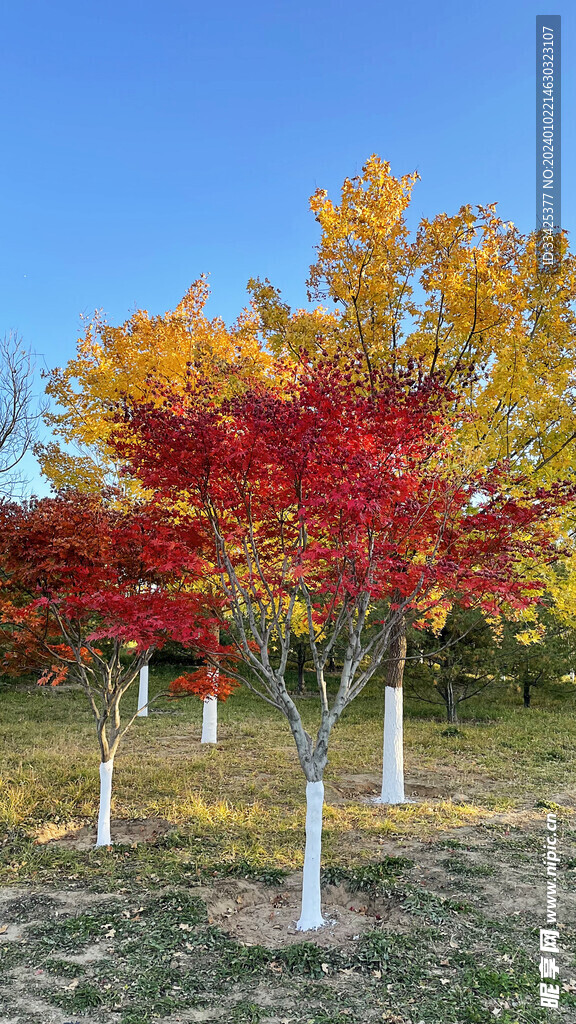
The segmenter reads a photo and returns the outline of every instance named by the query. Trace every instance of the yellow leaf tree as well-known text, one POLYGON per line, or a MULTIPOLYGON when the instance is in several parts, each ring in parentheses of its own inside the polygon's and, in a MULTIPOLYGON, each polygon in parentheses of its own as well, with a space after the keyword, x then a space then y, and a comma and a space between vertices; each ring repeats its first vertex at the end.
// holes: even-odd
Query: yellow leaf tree
MULTIPOLYGON (((322 231, 308 281, 308 299, 316 308, 291 311, 270 281, 251 280, 250 287, 263 341, 275 354, 294 359, 360 358, 371 376, 375 366, 384 364, 399 372, 416 359, 426 372, 441 371, 457 393, 463 415, 455 458, 485 468, 506 458, 512 472, 529 473, 534 482, 566 476, 573 465, 576 434, 576 316, 576 262, 563 235, 561 241, 562 259, 558 273, 539 272, 536 259, 536 234, 524 235, 498 216, 496 205, 463 206, 454 214, 422 219, 412 233, 405 220, 417 174, 394 178, 388 163, 372 155, 359 176, 345 179, 338 203, 319 188, 309 202, 322 231)), ((402 734, 402 682, 406 651, 405 631, 400 623, 388 656, 382 802, 404 801, 402 734)))

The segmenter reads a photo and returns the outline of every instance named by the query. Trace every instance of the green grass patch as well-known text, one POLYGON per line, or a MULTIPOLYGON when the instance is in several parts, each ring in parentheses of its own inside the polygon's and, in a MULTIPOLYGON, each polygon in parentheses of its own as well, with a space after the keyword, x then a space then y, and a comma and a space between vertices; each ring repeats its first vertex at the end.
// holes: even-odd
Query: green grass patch
MULTIPOLYGON (((244 690, 220 708, 219 744, 214 749, 200 745, 201 704, 194 700, 163 703, 133 726, 117 756, 114 775, 113 824, 159 818, 170 830, 147 841, 83 850, 49 841, 96 822, 98 794, 98 756, 93 722, 81 691, 3 688, 0 730, 0 881, 22 889, 2 902, 0 925, 18 923, 23 940, 0 943, 0 997, 16 1020, 14 978, 29 979, 30 991, 81 1024, 167 1024, 195 1009, 210 1021, 209 1010, 223 1008, 225 1021, 268 1023, 269 1018, 294 1024, 381 1024, 487 1024, 538 1024, 546 1019, 538 1005, 538 927, 543 923, 523 910, 518 916, 502 910, 497 899, 514 881, 538 883, 546 812, 557 813, 564 871, 574 871, 575 816, 570 804, 576 781, 576 719, 561 702, 539 692, 528 714, 507 693, 466 704, 457 730, 447 728, 440 714, 406 700, 406 776, 431 794, 415 803, 385 809, 368 802, 367 779, 377 791, 381 767, 382 685, 375 681, 347 711, 334 732, 327 774, 323 845, 323 882, 367 895, 384 906, 379 924, 344 946, 319 946, 312 935, 280 948, 242 944, 209 923, 197 888, 246 879, 258 887, 281 887, 287 875, 303 865, 306 786, 285 719, 244 690), (51 893, 59 888, 82 897, 83 910, 65 918, 51 893)), ((306 728, 314 735, 318 719, 317 697, 298 698, 306 728)), ((180 668, 152 666, 152 691, 161 692, 180 668)), ((574 1019, 573 996, 565 992, 557 1019, 562 1024, 574 1019)), ((566 958, 575 954, 574 934, 566 927, 561 936, 566 958)), ((127 696, 125 714, 134 710, 136 691, 127 696)), ((31 1010, 24 1024, 38 1024, 43 1018, 31 1010)))

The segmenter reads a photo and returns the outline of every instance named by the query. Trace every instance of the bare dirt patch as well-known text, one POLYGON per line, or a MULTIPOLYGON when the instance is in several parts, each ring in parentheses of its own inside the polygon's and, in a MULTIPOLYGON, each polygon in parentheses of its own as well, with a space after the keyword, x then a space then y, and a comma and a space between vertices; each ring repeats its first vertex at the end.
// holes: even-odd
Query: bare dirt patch
MULTIPOLYGON (((467 776, 463 787, 462 780, 454 780, 453 784, 446 782, 445 777, 430 773, 424 775, 424 782, 421 774, 416 778, 407 775, 405 782, 405 793, 408 801, 418 803, 440 802, 450 799, 457 803, 468 802, 489 788, 487 783, 467 776)), ((342 804, 352 801, 370 802, 380 794, 382 779, 379 773, 342 773, 337 780, 326 782, 327 801, 334 804, 342 804)))
POLYGON ((558 793, 554 794, 549 798, 552 801, 563 807, 576 808, 576 789, 571 789, 558 793))
POLYGON ((280 887, 272 889, 260 883, 242 879, 227 879, 218 885, 217 889, 205 887, 197 891, 206 903, 209 923, 216 925, 237 941, 247 945, 259 944, 275 948, 309 940, 322 947, 344 947, 359 938, 362 933, 382 927, 403 931, 409 928, 411 921, 386 899, 371 898, 365 893, 350 893, 344 885, 330 885, 323 889, 322 907, 327 926, 317 931, 298 931, 296 925, 301 909, 302 874, 297 872, 287 878, 280 887))
MULTIPOLYGON (((139 843, 153 842, 176 828, 173 824, 164 819, 157 817, 144 819, 132 820, 119 819, 111 822, 111 831, 114 845, 128 845, 133 846, 139 843)), ((95 847, 96 839, 96 827, 89 825, 80 826, 73 825, 66 827, 66 831, 58 830, 55 836, 50 826, 45 827, 36 837, 36 843, 49 843, 67 849, 72 849, 80 851, 87 851, 95 847)))

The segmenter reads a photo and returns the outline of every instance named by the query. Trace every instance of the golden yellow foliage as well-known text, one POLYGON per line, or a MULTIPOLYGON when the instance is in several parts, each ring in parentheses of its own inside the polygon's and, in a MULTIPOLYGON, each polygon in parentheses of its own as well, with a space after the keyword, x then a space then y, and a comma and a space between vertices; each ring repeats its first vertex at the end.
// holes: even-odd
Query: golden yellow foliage
POLYGON ((121 327, 110 326, 97 315, 87 325, 84 336, 78 340, 77 355, 62 369, 53 369, 48 376, 47 393, 59 406, 46 417, 57 439, 80 450, 80 456, 71 455, 57 440, 39 450, 43 471, 56 486, 66 484, 89 490, 99 489, 105 480, 115 477, 114 460, 107 444, 116 413, 127 396, 137 399, 150 397, 151 382, 168 382, 177 389, 198 374, 219 380, 223 394, 229 394, 249 377, 265 373, 269 361, 258 339, 256 316, 245 310, 230 329, 220 318, 209 319, 204 311, 209 292, 206 278, 201 278, 194 283, 174 310, 161 315, 151 315, 145 310, 137 310, 121 327))
POLYGON ((507 457, 515 467, 550 476, 563 476, 573 462, 576 433, 576 402, 573 389, 576 360, 576 261, 563 237, 561 267, 557 275, 537 271, 534 234, 526 236, 498 217, 495 205, 461 207, 455 215, 441 213, 431 220, 423 218, 411 236, 405 218, 417 174, 394 178, 388 163, 372 155, 358 177, 344 180, 339 203, 334 203, 321 188, 309 200, 322 232, 308 282, 309 300, 334 304, 333 313, 321 305, 311 311, 291 311, 270 282, 250 281, 253 307, 258 316, 262 337, 276 354, 298 358, 300 351, 335 358, 361 352, 369 370, 380 362, 396 370, 417 359, 425 370, 441 370, 460 395, 462 412, 471 411, 474 418, 464 417, 458 443, 480 467, 507 457))

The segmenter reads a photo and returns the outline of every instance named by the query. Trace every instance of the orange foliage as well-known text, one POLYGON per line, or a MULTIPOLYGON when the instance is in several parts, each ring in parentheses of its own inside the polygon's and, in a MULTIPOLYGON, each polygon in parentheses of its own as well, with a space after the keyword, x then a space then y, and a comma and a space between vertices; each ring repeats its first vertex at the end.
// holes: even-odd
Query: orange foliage
POLYGON ((203 700, 209 697, 215 696, 221 701, 225 701, 239 684, 238 681, 219 672, 213 666, 203 666, 194 672, 183 674, 171 682, 169 691, 172 696, 183 696, 192 694, 198 696, 203 700))

